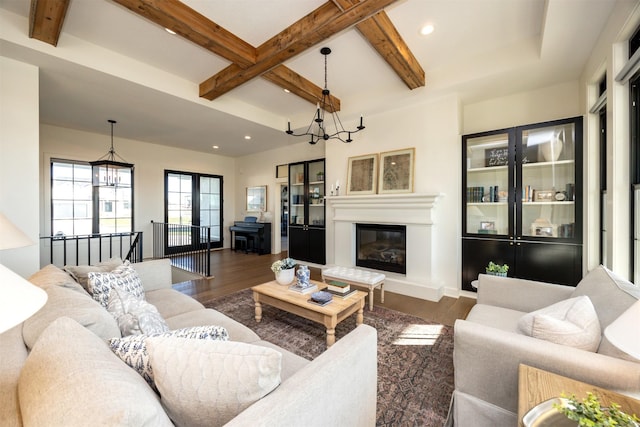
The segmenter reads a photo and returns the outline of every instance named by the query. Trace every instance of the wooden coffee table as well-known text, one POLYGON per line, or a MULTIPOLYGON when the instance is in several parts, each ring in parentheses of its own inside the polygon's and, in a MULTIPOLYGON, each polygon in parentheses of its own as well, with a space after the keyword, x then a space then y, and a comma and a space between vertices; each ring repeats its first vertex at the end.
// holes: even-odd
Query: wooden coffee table
MULTIPOLYGON (((358 326, 363 323, 363 310, 367 293, 358 290, 352 295, 344 299, 334 297, 331 303, 321 306, 308 302, 312 294, 302 294, 289 290, 289 286, 279 285, 276 281, 272 281, 252 287, 255 304, 255 320, 260 323, 262 316, 262 304, 266 304, 324 325, 327 333, 327 348, 335 343, 335 329, 336 325, 353 314, 357 313, 356 322, 358 326)), ((315 281, 311 281, 317 285, 319 290, 325 288, 326 284, 315 281)))

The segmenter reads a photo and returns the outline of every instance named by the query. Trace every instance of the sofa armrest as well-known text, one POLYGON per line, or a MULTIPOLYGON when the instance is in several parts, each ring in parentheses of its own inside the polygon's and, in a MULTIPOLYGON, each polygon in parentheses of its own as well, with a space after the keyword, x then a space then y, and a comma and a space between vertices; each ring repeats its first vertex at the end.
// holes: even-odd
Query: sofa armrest
POLYGON ((169 259, 158 259, 131 264, 138 274, 140 278, 145 291, 150 291, 159 289, 172 288, 172 276, 171 263, 169 259))
POLYGON ((289 378, 271 393, 249 407, 228 423, 226 427, 249 426, 303 426, 307 427, 342 426, 374 426, 376 421, 377 377, 377 331, 369 325, 360 325, 329 348, 323 353, 289 378))
POLYGON ((570 286, 560 285, 521 279, 481 274, 479 276, 477 303, 482 304, 491 305, 526 312, 531 312, 568 298, 574 292, 575 288, 570 286))
POLYGON ((456 391, 463 392, 513 412, 517 414, 518 388, 518 366, 522 363, 597 386, 628 394, 637 394, 640 390, 640 364, 549 342, 523 335, 512 333, 463 320, 457 320, 454 326, 454 363, 456 391))

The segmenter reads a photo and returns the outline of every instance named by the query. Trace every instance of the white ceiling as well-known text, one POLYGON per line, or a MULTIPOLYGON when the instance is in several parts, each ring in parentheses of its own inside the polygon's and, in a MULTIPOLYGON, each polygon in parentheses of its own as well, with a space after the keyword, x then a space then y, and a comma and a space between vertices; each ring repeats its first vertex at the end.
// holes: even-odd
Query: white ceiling
MULTIPOLYGON (((235 157, 300 142, 284 134, 287 119, 297 128, 307 127, 314 110, 313 106, 261 78, 255 79, 211 102, 198 98, 198 84, 225 68, 229 62, 161 28, 109 0, 71 0, 57 48, 27 37, 29 0, 0 0, 0 17, 15 24, 22 38, 0 39, 1 55, 41 66, 41 122, 49 124, 106 134, 110 131, 107 119, 116 119, 115 136, 213 153, 212 145, 219 145, 218 154, 235 157), (188 96, 176 96, 176 88, 160 87, 152 82, 156 74, 134 69, 118 70, 118 63, 103 63, 112 56, 99 54, 107 51, 141 62, 186 84, 188 96), (73 58, 90 57, 92 50, 94 57, 91 61, 73 58)), ((401 0, 384 9, 426 72, 426 87, 409 90, 355 28, 343 32, 284 63, 288 67, 320 86, 324 85, 322 46, 330 46, 328 87, 342 102, 341 120, 351 129, 360 115, 367 116, 456 92, 464 103, 578 79, 589 55, 617 0, 401 0), (419 30, 426 22, 435 25, 435 32, 428 36, 419 35, 419 30)), ((259 45, 322 4, 322 0, 182 0, 186 4, 254 46, 259 45)))

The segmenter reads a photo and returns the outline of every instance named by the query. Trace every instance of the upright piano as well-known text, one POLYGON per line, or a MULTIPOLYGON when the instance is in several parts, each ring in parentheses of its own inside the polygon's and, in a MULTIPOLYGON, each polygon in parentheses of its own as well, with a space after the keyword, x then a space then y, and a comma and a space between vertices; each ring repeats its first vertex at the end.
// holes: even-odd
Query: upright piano
POLYGON ((245 217, 244 221, 234 221, 234 225, 230 226, 231 242, 231 249, 234 250, 235 240, 235 236, 244 236, 247 240, 247 249, 256 252, 261 255, 271 253, 271 223, 265 223, 257 222, 255 217, 245 217))

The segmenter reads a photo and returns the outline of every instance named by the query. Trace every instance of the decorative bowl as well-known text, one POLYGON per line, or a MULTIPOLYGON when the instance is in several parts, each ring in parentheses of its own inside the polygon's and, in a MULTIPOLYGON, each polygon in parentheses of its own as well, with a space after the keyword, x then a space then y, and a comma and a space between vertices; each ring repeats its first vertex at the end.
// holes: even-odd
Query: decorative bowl
POLYGON ((324 303, 329 301, 332 300, 332 296, 330 293, 323 291, 319 291, 311 294, 311 296, 312 300, 320 303, 324 303))

